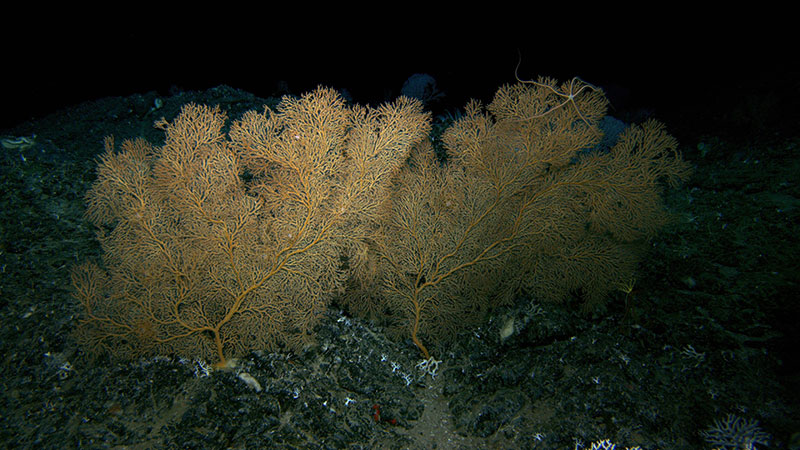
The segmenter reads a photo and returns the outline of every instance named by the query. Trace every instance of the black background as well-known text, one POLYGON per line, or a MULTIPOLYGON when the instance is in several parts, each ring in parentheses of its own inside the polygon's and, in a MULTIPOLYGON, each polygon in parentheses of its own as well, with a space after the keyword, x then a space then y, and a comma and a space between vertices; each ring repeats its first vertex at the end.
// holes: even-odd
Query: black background
POLYGON ((94 20, 52 20, 45 23, 9 21, 2 28, 2 130, 67 106, 107 96, 123 96, 157 90, 162 96, 180 91, 205 89, 224 84, 265 97, 288 91, 298 95, 321 84, 348 91, 356 103, 376 103, 396 97, 405 79, 415 73, 432 74, 447 97, 440 109, 462 108, 470 97, 488 102, 499 85, 513 81, 517 63, 521 79, 544 75, 564 80, 577 76, 604 89, 612 102, 613 112, 643 108, 666 121, 695 121, 712 114, 722 115, 748 96, 772 96, 782 99, 773 107, 786 109, 785 116, 796 117, 795 99, 799 97, 800 87, 791 30, 764 19, 740 17, 747 25, 721 20, 712 15, 702 17, 654 11, 638 19, 584 14, 591 27, 581 26, 557 12, 549 13, 550 21, 531 14, 506 23, 489 18, 470 22, 453 18, 407 18, 399 12, 393 21, 331 18, 322 25, 287 12, 262 20, 234 20, 229 12, 212 12, 202 20, 156 14, 127 16, 122 13, 94 20))

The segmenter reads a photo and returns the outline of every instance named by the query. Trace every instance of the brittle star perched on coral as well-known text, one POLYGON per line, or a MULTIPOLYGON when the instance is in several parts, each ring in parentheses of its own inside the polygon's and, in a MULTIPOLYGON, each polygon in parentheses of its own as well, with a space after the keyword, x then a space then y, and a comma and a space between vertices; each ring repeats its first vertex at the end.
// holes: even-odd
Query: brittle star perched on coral
POLYGON ((574 106, 575 111, 583 122, 589 125, 590 121, 584 115, 576 103, 576 97, 585 90, 588 89, 602 93, 601 89, 585 81, 579 77, 575 76, 565 84, 566 88, 566 92, 561 91, 554 86, 555 82, 551 83, 554 80, 541 79, 541 81, 527 80, 523 80, 518 76, 518 71, 521 60, 515 69, 515 77, 518 82, 525 84, 530 84, 547 89, 557 96, 566 99, 558 105, 547 108, 544 112, 525 118, 530 119, 542 117, 570 103, 574 106))

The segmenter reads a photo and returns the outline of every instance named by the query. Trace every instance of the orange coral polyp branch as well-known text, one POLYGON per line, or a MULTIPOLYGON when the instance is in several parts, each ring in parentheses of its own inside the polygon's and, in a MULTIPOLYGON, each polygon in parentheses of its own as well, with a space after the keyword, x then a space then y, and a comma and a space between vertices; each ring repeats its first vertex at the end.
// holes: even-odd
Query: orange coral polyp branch
POLYGON ((74 268, 75 295, 85 307, 77 335, 88 349, 125 358, 151 353, 218 359, 222 364, 245 351, 273 345, 298 349, 310 338, 307 334, 347 277, 341 262, 341 250, 362 247, 381 203, 375 192, 384 192, 410 149, 426 137, 431 121, 419 102, 404 100, 382 107, 379 115, 369 108, 348 107, 334 90, 321 88, 299 99, 285 98, 275 113, 247 113, 232 124, 227 136, 221 132, 227 117, 219 109, 188 104, 173 121, 160 120, 157 125, 167 133, 164 146, 153 148, 141 140, 125 142, 117 153, 112 139, 106 139, 106 151, 99 162, 98 179, 87 195, 87 216, 98 224, 117 228, 103 238, 103 265, 74 268), (347 152, 345 146, 371 148, 377 153, 397 152, 398 157, 373 159, 356 151, 347 152), (349 211, 345 223, 343 213, 320 205, 346 201, 359 207, 349 211), (133 307, 119 307, 128 293, 147 292, 148 301, 132 302, 133 307), (374 142, 371 135, 357 130, 379 129, 392 139, 374 142), (293 230, 279 237, 276 230, 293 230), (250 175, 247 180, 239 178, 246 170, 250 175), (298 207, 279 208, 288 203, 298 207))
POLYGON ((421 341, 441 343, 480 323, 486 311, 511 300, 523 288, 541 300, 560 300, 574 291, 583 291, 588 304, 595 304, 623 280, 631 277, 641 254, 640 247, 663 223, 659 181, 683 180, 689 172, 670 139, 664 139, 657 126, 645 123, 643 132, 630 135, 648 141, 644 151, 627 151, 626 135, 611 152, 581 154, 586 144, 596 142, 600 132, 594 121, 606 112, 601 90, 575 76, 560 89, 549 81, 523 81, 500 89, 485 115, 477 103, 471 103, 465 116, 454 123, 442 136, 450 157, 445 165, 437 163, 430 145, 413 156, 413 165, 405 168, 397 178, 395 192, 388 200, 379 246, 378 271, 388 281, 375 281, 377 309, 391 311, 389 319, 405 325, 413 342, 427 358, 429 351, 421 341), (446 203, 436 201, 428 194, 441 183, 461 199, 488 195, 461 206, 457 215, 444 210, 446 203), (416 274, 414 283, 403 283, 403 274, 416 274), (448 232, 437 232, 447 216, 448 232), (630 231, 632 216, 638 221, 635 234, 630 231), (416 201, 425 203, 425 208, 406 207, 416 201), (544 105, 552 105, 531 116, 544 105), (575 127, 576 120, 587 126, 575 127))
POLYGON ((188 104, 174 121, 158 123, 166 132, 166 145, 156 149, 140 140, 123 142, 121 152, 115 152, 110 138, 99 163, 98 179, 87 195, 88 217, 97 224, 115 228, 102 237, 103 264, 84 264, 73 269, 74 295, 84 307, 76 336, 90 350, 128 358, 145 354, 174 354, 194 358, 216 358, 223 366, 250 349, 301 348, 334 293, 345 292, 342 302, 354 311, 380 315, 408 335, 427 360, 433 347, 480 323, 486 311, 510 301, 521 288, 544 300, 560 300, 570 293, 581 290, 592 305, 633 276, 642 246, 663 224, 666 216, 659 198, 661 181, 674 185, 689 175, 688 167, 661 126, 654 122, 631 128, 608 153, 583 153, 601 134, 595 122, 606 113, 602 90, 576 77, 558 87, 554 80, 523 81, 518 84, 501 88, 485 112, 477 101, 442 135, 449 161, 440 163, 427 136, 431 122, 419 103, 404 98, 378 109, 347 106, 333 90, 321 88, 298 99, 286 98, 274 112, 246 113, 223 134, 225 115, 219 109, 188 104))

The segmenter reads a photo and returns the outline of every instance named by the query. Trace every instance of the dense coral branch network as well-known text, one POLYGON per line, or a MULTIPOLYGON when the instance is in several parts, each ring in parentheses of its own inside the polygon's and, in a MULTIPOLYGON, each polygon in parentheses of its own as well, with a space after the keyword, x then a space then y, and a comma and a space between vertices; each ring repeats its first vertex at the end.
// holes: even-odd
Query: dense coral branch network
POLYGON ((515 79, 520 83, 532 85, 541 88, 545 89, 564 100, 554 106, 551 106, 546 110, 539 114, 527 117, 526 119, 533 119, 541 117, 567 105, 572 105, 575 112, 582 121, 588 125, 590 121, 581 111, 576 101, 578 96, 583 92, 587 90, 602 93, 601 89, 587 82, 576 76, 571 79, 561 88, 556 87, 552 81, 547 81, 543 79, 538 80, 524 80, 519 77, 518 71, 521 60, 515 69, 515 79))
POLYGON ((438 346, 481 322, 493 307, 511 302, 522 290, 539 300, 560 301, 577 293, 593 306, 634 278, 636 266, 648 241, 667 221, 661 197, 662 184, 676 185, 690 173, 665 128, 653 120, 626 130, 610 150, 594 151, 603 134, 598 125, 608 105, 600 89, 576 77, 562 84, 550 79, 526 80, 500 88, 491 104, 469 103, 464 114, 441 135, 447 162, 440 161, 428 136, 431 121, 419 102, 405 98, 374 108, 349 105, 333 90, 320 88, 299 98, 286 97, 277 108, 246 112, 224 132, 227 118, 219 109, 189 104, 175 119, 157 123, 165 133, 164 146, 154 146, 140 139, 124 142, 118 149, 111 138, 99 161, 97 180, 87 195, 87 217, 96 224, 103 252, 101 261, 82 264, 73 270, 74 296, 84 305, 76 337, 91 352, 121 357, 168 354, 216 360, 220 366, 252 349, 300 349, 313 340, 314 326, 335 296, 355 313, 383 320, 392 332, 412 340, 427 361, 438 346))

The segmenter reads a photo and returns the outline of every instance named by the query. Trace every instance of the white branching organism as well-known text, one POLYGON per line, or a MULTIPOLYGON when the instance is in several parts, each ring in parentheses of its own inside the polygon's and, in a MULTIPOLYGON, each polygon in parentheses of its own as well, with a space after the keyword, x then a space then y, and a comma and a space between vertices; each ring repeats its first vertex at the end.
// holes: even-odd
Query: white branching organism
POLYGON ((716 420, 713 425, 701 433, 705 440, 710 444, 724 450, 756 449, 755 444, 767 446, 771 436, 759 428, 757 420, 749 420, 741 418, 733 414, 728 414, 724 420, 716 420))

